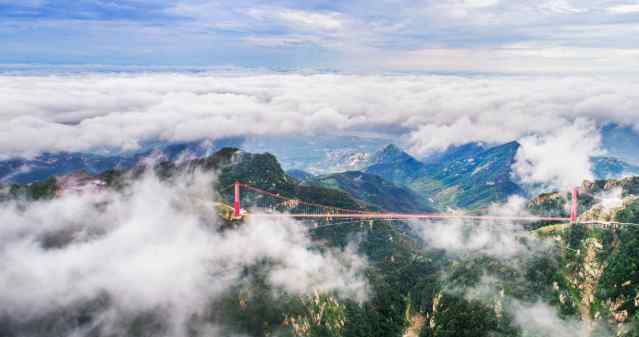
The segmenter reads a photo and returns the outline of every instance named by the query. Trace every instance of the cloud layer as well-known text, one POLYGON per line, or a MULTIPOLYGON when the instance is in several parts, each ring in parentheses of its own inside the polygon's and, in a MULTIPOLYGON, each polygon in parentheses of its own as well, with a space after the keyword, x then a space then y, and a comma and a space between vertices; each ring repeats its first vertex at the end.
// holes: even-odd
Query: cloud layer
POLYGON ((526 137, 521 140, 521 149, 517 152, 516 162, 513 167, 516 175, 526 184, 539 184, 557 187, 567 190, 581 185, 584 179, 593 180, 593 176, 590 157, 602 153, 600 135, 594 124, 578 120, 574 124, 545 135, 535 135, 526 137))
POLYGON ((421 154, 470 141, 500 142, 523 138, 529 135, 559 134, 579 120, 600 124, 610 121, 639 127, 635 117, 639 106, 636 82, 574 78, 483 78, 444 76, 380 76, 229 73, 183 74, 167 73, 141 74, 89 74, 46 76, 0 76, 0 97, 4 103, 0 133, 0 152, 7 156, 47 150, 82 150, 107 146, 126 148, 135 147, 139 141, 157 138, 168 140, 187 140, 235 135, 279 134, 325 132, 329 130, 385 130, 390 127, 409 136, 413 152, 421 154))
POLYGON ((327 133, 372 132, 398 138, 418 156, 456 144, 478 141, 493 143, 521 140, 524 148, 520 173, 533 181, 548 178, 559 185, 589 177, 586 157, 599 149, 598 127, 609 121, 639 128, 635 113, 639 110, 638 85, 637 81, 601 78, 417 76, 259 73, 234 71, 205 73, 130 73, 108 74, 88 73, 42 76, 0 75, 0 99, 5 103, 0 118, 0 152, 4 157, 33 155, 42 151, 70 151, 103 148, 131 149, 137 147, 141 141, 155 139, 178 141, 238 135, 271 135, 327 133), (529 163, 555 171, 567 172, 571 166, 583 164, 572 178, 537 176, 525 168, 529 163), (561 170, 544 164, 556 158, 571 158, 561 170))

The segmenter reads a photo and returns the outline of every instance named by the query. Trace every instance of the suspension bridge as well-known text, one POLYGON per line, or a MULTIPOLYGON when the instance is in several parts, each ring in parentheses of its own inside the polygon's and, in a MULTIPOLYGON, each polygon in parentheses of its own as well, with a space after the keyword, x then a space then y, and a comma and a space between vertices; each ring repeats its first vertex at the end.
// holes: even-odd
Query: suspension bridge
POLYGON ((288 217, 303 220, 336 220, 340 219, 355 220, 451 220, 455 219, 472 221, 513 222, 527 223, 540 222, 575 223, 578 219, 578 202, 579 192, 577 188, 572 191, 572 202, 569 217, 541 216, 526 216, 491 214, 471 214, 463 212, 437 213, 406 213, 389 211, 385 212, 380 212, 358 209, 349 209, 309 202, 303 200, 295 199, 271 192, 238 181, 222 190, 222 192, 233 190, 231 194, 222 195, 223 205, 227 211, 227 217, 231 219, 241 219, 249 214, 249 210, 256 210, 249 215, 253 217, 288 217))

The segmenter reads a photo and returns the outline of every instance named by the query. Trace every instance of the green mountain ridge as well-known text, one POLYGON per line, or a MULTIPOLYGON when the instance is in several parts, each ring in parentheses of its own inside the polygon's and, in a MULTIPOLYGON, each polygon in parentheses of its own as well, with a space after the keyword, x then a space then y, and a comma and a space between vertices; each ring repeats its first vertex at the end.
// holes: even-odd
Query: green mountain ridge
POLYGON ((432 212, 436 210, 423 198, 407 188, 398 186, 385 180, 379 176, 357 171, 350 171, 348 172, 340 173, 317 177, 305 180, 304 184, 319 186, 341 190, 377 209, 395 212, 432 212))
POLYGON ((449 207, 462 208, 483 208, 494 202, 502 202, 512 195, 525 195, 525 191, 514 182, 511 177, 511 168, 520 145, 516 142, 513 142, 487 149, 475 147, 479 152, 472 154, 467 151, 463 151, 457 156, 447 156, 448 160, 425 165, 406 153, 394 153, 393 160, 382 162, 372 165, 366 169, 367 173, 376 174, 396 184, 407 187, 429 200, 441 210, 449 207))

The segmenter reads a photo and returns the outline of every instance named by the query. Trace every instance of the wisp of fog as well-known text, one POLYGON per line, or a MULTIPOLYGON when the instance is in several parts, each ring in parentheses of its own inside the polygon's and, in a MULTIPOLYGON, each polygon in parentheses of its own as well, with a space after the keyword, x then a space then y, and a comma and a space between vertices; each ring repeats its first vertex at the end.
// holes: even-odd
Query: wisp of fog
POLYGON ((367 262, 350 250, 316 249, 306 234, 304 226, 290 219, 253 219, 235 228, 224 229, 214 213, 214 176, 203 174, 182 175, 167 181, 149 173, 121 191, 104 191, 91 194, 68 194, 53 200, 23 204, 9 203, 0 206, 0 216, 3 220, 0 231, 0 320, 21 321, 37 320, 79 303, 107 296, 109 305, 102 311, 101 324, 112 325, 115 330, 119 321, 136 313, 160 310, 167 323, 166 335, 177 336, 184 335, 188 319, 202 312, 210 302, 239 281, 243 268, 267 260, 273 262, 267 278, 273 289, 297 295, 311 294, 315 291, 328 291, 360 301, 367 297, 368 287, 361 273, 367 262))

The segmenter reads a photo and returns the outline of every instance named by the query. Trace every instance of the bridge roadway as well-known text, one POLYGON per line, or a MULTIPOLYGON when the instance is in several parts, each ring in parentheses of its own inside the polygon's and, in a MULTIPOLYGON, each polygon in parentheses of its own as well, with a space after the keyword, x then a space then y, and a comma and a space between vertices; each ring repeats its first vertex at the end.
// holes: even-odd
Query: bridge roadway
POLYGON ((525 216, 494 216, 486 215, 482 216, 478 215, 450 214, 408 213, 354 213, 350 214, 342 213, 305 214, 283 213, 272 213, 266 212, 264 213, 253 213, 249 215, 252 217, 287 217, 301 219, 321 219, 325 218, 338 219, 362 219, 399 220, 447 220, 454 219, 484 221, 501 221, 524 222, 551 221, 562 222, 566 222, 572 219, 564 217, 547 217, 525 216))
POLYGON ((527 222, 547 221, 558 222, 575 222, 577 218, 577 191, 573 192, 572 212, 570 217, 526 216, 476 215, 453 212, 449 213, 410 213, 386 212, 373 212, 361 210, 353 210, 323 205, 285 197, 275 193, 267 191, 237 181, 233 184, 222 190, 225 191, 233 188, 233 205, 226 206, 233 210, 232 218, 240 218, 246 213, 241 207, 240 189, 244 188, 253 193, 266 197, 273 198, 272 202, 261 202, 272 207, 263 207, 267 211, 250 214, 256 217, 287 217, 299 219, 354 219, 371 220, 375 219, 386 220, 447 220, 458 219, 463 220, 486 221, 527 222), (300 212, 268 212, 269 208, 273 209, 275 204, 288 206, 288 208, 307 207, 300 212))

